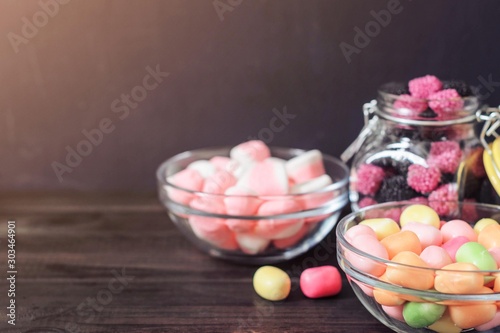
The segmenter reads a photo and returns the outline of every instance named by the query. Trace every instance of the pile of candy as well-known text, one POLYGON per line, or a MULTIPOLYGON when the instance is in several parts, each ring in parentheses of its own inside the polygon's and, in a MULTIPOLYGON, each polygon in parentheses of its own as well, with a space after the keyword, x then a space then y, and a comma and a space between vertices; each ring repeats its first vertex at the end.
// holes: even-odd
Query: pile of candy
MULTIPOLYGON (((366 219, 345 232, 345 239, 354 247, 373 256, 393 262, 393 265, 375 261, 350 251, 345 251, 345 257, 352 266, 385 282, 398 286, 411 289, 458 295, 471 294, 490 294, 500 292, 500 272, 497 271, 500 264, 500 226, 497 221, 487 218, 479 220, 473 227, 463 220, 440 221, 438 214, 431 207, 416 204, 409 206, 402 211, 398 222, 389 218, 380 218, 366 219), (490 273, 477 271, 495 271, 490 273)), ((389 316, 401 321, 414 328, 428 328, 438 332, 459 332, 463 329, 474 328, 479 331, 487 330, 500 325, 500 311, 494 301, 471 302, 456 300, 424 299, 409 294, 393 292, 382 288, 374 288, 353 280, 366 294, 374 299, 389 316)))
MULTIPOLYGON (((438 141, 429 143, 429 153, 425 161, 426 166, 404 162, 391 161, 390 165, 384 165, 383 160, 368 164, 363 164, 358 167, 355 183, 355 188, 363 197, 359 203, 360 208, 375 204, 379 202, 410 200, 419 203, 430 203, 437 212, 442 215, 448 215, 454 207, 443 205, 436 201, 456 201, 458 197, 455 175, 462 159, 462 151, 458 143, 453 141, 438 141)), ((482 168, 479 172, 485 172, 482 168)))
POLYGON ((393 108, 407 116, 413 118, 418 118, 439 120, 451 118, 464 107, 464 103, 463 98, 473 96, 472 88, 464 82, 455 80, 449 81, 442 81, 435 76, 431 75, 421 77, 410 80, 407 85, 399 83, 390 83, 381 87, 380 91, 398 96, 393 103, 393 108))
MULTIPOLYGON (((410 200, 425 204, 429 202, 440 215, 447 215, 452 208, 434 202, 439 201, 456 201, 461 190, 461 200, 483 200, 481 191, 489 193, 489 188, 481 189, 488 186, 482 158, 482 148, 479 143, 472 147, 468 146, 471 141, 467 141, 470 125, 440 126, 410 126, 396 122, 392 125, 388 126, 384 135, 391 138, 394 148, 389 144, 384 149, 372 152, 368 159, 364 158, 358 162, 351 178, 351 190, 357 193, 357 206, 361 208, 383 202, 410 200), (411 148, 403 149, 397 144, 403 137, 412 141, 411 148), (460 180, 465 189, 458 189, 460 180)), ((412 79, 406 84, 392 83, 382 86, 380 90, 394 98, 382 98, 378 102, 385 112, 397 118, 432 121, 437 121, 453 119, 463 116, 464 98, 474 96, 470 87, 464 81, 442 81, 432 75, 412 79)))
POLYGON ((297 244, 321 221, 322 217, 275 219, 260 219, 259 216, 271 216, 298 212, 319 207, 333 198, 333 193, 320 191, 332 183, 332 179, 325 173, 322 154, 317 150, 308 151, 287 161, 272 156, 269 148, 261 141, 254 140, 243 143, 231 149, 230 157, 216 156, 208 160, 198 160, 190 164, 183 170, 168 178, 168 182, 176 186, 168 186, 167 192, 171 200, 209 214, 228 215, 233 218, 223 218, 198 215, 188 215, 188 222, 197 237, 221 249, 228 250, 239 250, 252 255, 261 253, 272 246, 277 249, 285 249, 297 244), (255 219, 241 219, 242 216, 249 217, 255 216, 255 219))
MULTIPOLYGON (((300 288, 304 295, 309 298, 322 298, 336 295, 342 290, 342 281, 340 273, 336 267, 327 265, 313 268, 308 268, 301 273, 300 280, 300 288)), ((291 280, 288 274, 279 268, 271 266, 263 266, 256 271, 253 278, 253 285, 254 289, 258 295, 267 300, 274 301, 279 301, 288 297, 291 289, 291 280)))

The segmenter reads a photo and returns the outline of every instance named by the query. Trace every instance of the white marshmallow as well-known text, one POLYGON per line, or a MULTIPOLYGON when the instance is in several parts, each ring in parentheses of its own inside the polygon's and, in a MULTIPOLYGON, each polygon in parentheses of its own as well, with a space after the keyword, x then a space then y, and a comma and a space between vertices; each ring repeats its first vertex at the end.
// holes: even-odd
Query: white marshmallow
POLYGON ((326 174, 323 175, 315 178, 308 181, 302 183, 296 184, 291 188, 290 192, 293 194, 307 193, 317 191, 322 189, 326 187, 331 184, 332 184, 332 180, 331 177, 326 174))
POLYGON ((290 178, 296 183, 301 183, 306 181, 320 176, 326 173, 323 164, 323 158, 321 152, 318 150, 310 150, 287 161, 286 166, 286 170, 290 178))
POLYGON ((266 160, 254 163, 250 167, 241 177, 237 185, 240 186, 251 189, 259 195, 283 195, 288 193, 289 187, 289 183, 285 167, 285 163, 281 160, 276 158, 267 158, 266 160))
POLYGON ((230 152, 230 157, 242 163, 262 161, 271 156, 270 150, 265 143, 259 140, 252 140, 240 144, 232 148, 230 152))
POLYGON ((241 233, 242 234, 236 234, 236 240, 239 245, 240 249, 244 252, 248 254, 257 254, 262 252, 269 246, 270 240, 260 237, 254 235, 241 233))
POLYGON ((207 178, 213 175, 217 170, 216 166, 208 161, 209 160, 198 160, 194 162, 193 162, 187 166, 187 169, 189 169, 198 171, 203 178, 207 178))

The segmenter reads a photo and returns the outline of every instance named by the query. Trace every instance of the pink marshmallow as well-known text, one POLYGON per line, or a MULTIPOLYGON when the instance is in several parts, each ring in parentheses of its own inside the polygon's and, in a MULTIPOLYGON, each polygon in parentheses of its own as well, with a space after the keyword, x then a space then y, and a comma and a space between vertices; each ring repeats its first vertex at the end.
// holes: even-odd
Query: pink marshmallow
POLYGON ((251 234, 246 234, 242 233, 240 234, 236 233, 236 240, 240 248, 244 253, 248 254, 252 254, 252 255, 264 252, 264 251, 268 246, 270 244, 270 240, 251 234))
POLYGON ((457 261, 456 260, 456 256, 455 258, 456 253, 461 246, 466 243, 470 241, 468 238, 464 236, 459 236, 451 239, 444 243, 441 247, 446 250, 453 262, 457 261))
POLYGON ((228 164, 229 164, 231 160, 229 157, 221 156, 214 156, 208 161, 213 165, 214 165, 217 170, 220 171, 228 171, 226 168, 228 164))
MULTIPOLYGON (((168 182, 182 188, 192 191, 201 191, 204 183, 204 179, 203 178, 198 171, 190 169, 185 169, 177 173, 167 179, 168 182)), ((195 197, 192 193, 174 188, 170 186, 167 186, 167 191, 168 195, 172 200, 181 204, 187 205, 195 197)))
POLYGON ((251 189, 259 195, 265 196, 268 195, 283 195, 288 193, 288 180, 284 164, 281 160, 272 157, 263 161, 257 162, 251 165, 247 171, 242 175, 238 183, 239 186, 251 189))
POLYGON ((226 206, 226 210, 229 215, 243 216, 247 216, 256 215, 258 208, 262 201, 257 197, 255 197, 256 193, 254 191, 244 188, 240 186, 234 186, 227 189, 224 194, 226 195, 224 202, 226 206))
POLYGON ((252 232, 256 225, 257 221, 253 220, 233 219, 227 219, 226 222, 225 222, 229 229, 237 233, 248 233, 252 232))
MULTIPOLYGON (((237 249, 236 241, 232 232, 226 225, 224 219, 218 218, 195 215, 191 215, 189 218, 189 223, 195 235, 211 244, 223 249, 232 250, 237 249)), ((225 214, 224 206, 219 201, 209 200, 202 198, 196 198, 189 204, 192 208, 209 213, 220 214, 225 214)))
POLYGON ((440 230, 435 227, 434 226, 416 222, 411 222, 403 226, 401 230, 404 231, 406 230, 414 232, 418 237, 423 248, 433 245, 437 246, 441 246, 443 241, 443 237, 440 230))
POLYGON ((296 245, 298 243, 306 236, 309 230, 308 225, 303 225, 301 229, 295 234, 287 238, 273 240, 273 244, 276 248, 280 249, 284 249, 289 248, 296 245))
MULTIPOLYGON (((262 237, 270 239, 281 239, 288 238, 296 234, 300 230, 304 223, 304 219, 260 219, 254 229, 255 234, 262 237)), ((300 204, 293 200, 279 200, 275 201, 266 201, 258 208, 258 216, 270 216, 297 212, 302 210, 300 204)))
POLYGON ((270 150, 265 143, 259 140, 251 140, 238 145, 231 149, 230 153, 230 157, 235 160, 241 163, 256 162, 263 161, 271 156, 270 150))
POLYGON ((445 266, 453 263, 452 259, 448 253, 444 248, 434 245, 430 245, 423 250, 420 255, 421 259, 427 263, 431 268, 440 269, 445 266))
POLYGON ((443 236, 443 242, 446 242, 455 237, 462 236, 467 237, 469 241, 476 242, 477 240, 477 234, 473 229, 467 222, 460 220, 451 220, 443 225, 441 228, 441 232, 443 236))
POLYGON ((227 189, 235 185, 237 181, 233 175, 227 171, 218 171, 213 175, 206 179, 205 183, 203 186, 202 191, 207 193, 216 194, 224 194, 227 189))
POLYGON ((295 157, 286 162, 286 170, 289 177, 296 183, 302 183, 325 174, 325 171, 323 163, 323 158, 321 152, 318 150, 311 150, 295 157))
POLYGON ((290 190, 291 194, 309 193, 304 195, 300 196, 299 201, 300 199, 305 209, 312 209, 317 208, 321 206, 325 203, 333 199, 334 197, 333 193, 329 192, 321 192, 322 188, 323 189, 332 183, 331 177, 325 174, 324 175, 317 177, 306 182, 294 185, 290 190), (313 192, 319 192, 317 193, 311 193, 313 192))

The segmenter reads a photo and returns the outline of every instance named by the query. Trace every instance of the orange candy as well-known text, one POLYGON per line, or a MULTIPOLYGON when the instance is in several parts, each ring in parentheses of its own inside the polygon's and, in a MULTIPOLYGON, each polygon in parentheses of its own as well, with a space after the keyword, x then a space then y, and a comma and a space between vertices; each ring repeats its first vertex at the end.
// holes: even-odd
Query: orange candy
POLYGON ((434 284, 434 274, 432 269, 421 269, 424 268, 430 268, 416 253, 408 251, 403 251, 394 256, 391 260, 394 262, 417 267, 409 267, 401 265, 396 266, 388 265, 385 274, 389 282, 408 288, 420 290, 427 290, 432 288, 434 284))
POLYGON ((496 247, 500 247, 500 225, 496 224, 497 225, 493 224, 488 226, 481 230, 481 231, 478 236, 478 242, 488 249, 489 250, 496 247))
POLYGON ((482 304, 460 305, 451 305, 448 307, 451 319, 455 324, 463 329, 471 328, 487 323, 493 319, 497 311, 497 306, 492 303, 484 303, 482 304))
POLYGON ((388 236, 381 240, 381 244, 386 248, 389 255, 389 259, 391 259, 399 253, 405 251, 409 251, 417 254, 418 256, 422 251, 422 247, 420 241, 418 237, 414 232, 410 231, 401 231, 399 232, 388 236))
MULTIPOLYGON (((387 306, 396 306, 401 305, 405 303, 405 300, 399 297, 397 293, 385 290, 384 289, 374 288, 373 293, 375 299, 379 304, 387 306)), ((385 282, 391 283, 388 279, 384 273, 379 279, 385 282)))
POLYGON ((480 273, 472 272, 479 270, 476 266, 470 263, 453 263, 444 267, 436 272, 436 277, 434 282, 434 286, 437 291, 445 293, 458 294, 467 294, 480 292, 483 287, 484 281, 484 276, 480 273), (471 271, 470 273, 462 271, 471 271))

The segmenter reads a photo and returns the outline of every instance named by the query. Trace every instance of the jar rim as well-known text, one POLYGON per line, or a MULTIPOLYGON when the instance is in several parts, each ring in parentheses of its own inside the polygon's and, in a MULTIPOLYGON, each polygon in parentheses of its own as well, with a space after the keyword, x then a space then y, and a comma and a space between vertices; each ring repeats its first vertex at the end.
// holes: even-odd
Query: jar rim
POLYGON ((406 125, 425 126, 447 126, 460 124, 471 123, 477 120, 476 113, 483 107, 478 97, 474 95, 470 96, 452 99, 437 99, 419 98, 407 95, 398 95, 385 92, 379 89, 375 107, 373 113, 381 118, 406 125), (444 112, 439 116, 436 114, 435 118, 429 118, 421 114, 428 110, 434 112, 430 106, 431 103, 450 102, 455 103, 456 110, 449 110, 444 112), (404 99, 399 107, 395 107, 395 104, 404 99), (409 104, 409 107, 414 107, 414 109, 407 108, 404 103, 409 104))

